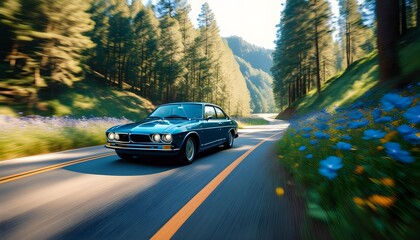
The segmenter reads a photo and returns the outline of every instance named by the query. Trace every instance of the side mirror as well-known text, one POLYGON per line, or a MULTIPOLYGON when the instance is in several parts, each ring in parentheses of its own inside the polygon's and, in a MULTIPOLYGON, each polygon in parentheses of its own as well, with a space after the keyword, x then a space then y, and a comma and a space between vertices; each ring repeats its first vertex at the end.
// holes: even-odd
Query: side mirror
POLYGON ((203 119, 207 121, 214 118, 212 116, 208 116, 210 117, 208 117, 203 119))

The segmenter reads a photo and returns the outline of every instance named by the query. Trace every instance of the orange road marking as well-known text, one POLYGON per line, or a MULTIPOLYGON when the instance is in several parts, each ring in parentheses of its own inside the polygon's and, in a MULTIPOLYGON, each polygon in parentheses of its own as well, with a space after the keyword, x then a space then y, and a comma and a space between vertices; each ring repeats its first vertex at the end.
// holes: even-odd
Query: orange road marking
POLYGON ((151 237, 151 240, 155 240, 170 239, 196 210, 208 197, 232 171, 252 152, 265 142, 271 138, 281 133, 281 132, 272 135, 258 143, 257 145, 247 151, 233 162, 221 172, 211 181, 199 192, 183 207, 162 227, 151 237))
POLYGON ((88 161, 104 157, 110 156, 116 154, 114 153, 104 153, 106 154, 97 155, 89 157, 78 159, 63 163, 61 163, 40 168, 20 173, 7 176, 3 177, 0 178, 0 184, 8 182, 27 177, 38 174, 57 169, 65 167, 71 165, 88 161))

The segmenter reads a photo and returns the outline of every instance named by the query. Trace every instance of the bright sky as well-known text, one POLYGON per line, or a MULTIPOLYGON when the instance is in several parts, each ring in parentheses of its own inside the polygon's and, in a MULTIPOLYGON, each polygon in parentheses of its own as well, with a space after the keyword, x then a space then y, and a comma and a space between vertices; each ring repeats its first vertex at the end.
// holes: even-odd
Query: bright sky
MULTIPOLYGON (((287 0, 187 0, 191 6, 190 18, 197 28, 197 20, 198 16, 201 11, 201 6, 207 1, 210 7, 215 16, 222 37, 239 36, 248 42, 258 46, 270 49, 274 49, 277 28, 276 27, 280 20, 280 15, 286 1, 287 0)), ((331 0, 333 8, 332 11, 337 15, 337 0, 331 0)), ((143 0, 143 2, 147 2, 147 0, 143 0)))
POLYGON ((276 26, 280 20, 280 13, 286 0, 188 0, 188 1, 192 8, 190 15, 191 20, 196 24, 198 16, 201 10, 201 6, 207 1, 216 18, 220 31, 221 37, 226 37, 236 35, 255 45, 271 49, 274 49, 274 42, 276 35, 276 26))

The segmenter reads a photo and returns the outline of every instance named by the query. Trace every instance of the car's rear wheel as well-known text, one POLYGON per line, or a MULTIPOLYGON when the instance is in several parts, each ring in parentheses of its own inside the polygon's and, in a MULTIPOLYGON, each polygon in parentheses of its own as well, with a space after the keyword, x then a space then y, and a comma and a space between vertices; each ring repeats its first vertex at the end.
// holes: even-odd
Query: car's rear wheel
POLYGON ((225 148, 228 149, 232 148, 234 143, 234 137, 235 139, 233 131, 231 131, 229 132, 228 133, 227 139, 224 145, 225 148))
POLYGON ((192 137, 188 137, 185 142, 179 153, 178 159, 181 164, 188 164, 192 163, 195 159, 197 151, 196 143, 194 138, 192 137))
POLYGON ((124 160, 129 160, 133 159, 133 156, 129 154, 122 153, 116 152, 118 156, 119 157, 124 160))

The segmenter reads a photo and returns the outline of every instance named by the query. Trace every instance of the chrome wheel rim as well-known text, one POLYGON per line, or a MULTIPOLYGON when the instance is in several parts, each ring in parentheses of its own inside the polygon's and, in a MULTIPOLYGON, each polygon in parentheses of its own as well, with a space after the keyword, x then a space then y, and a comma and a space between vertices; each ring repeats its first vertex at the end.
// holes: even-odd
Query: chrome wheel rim
POLYGON ((233 146, 233 143, 234 139, 232 133, 227 134, 230 136, 228 136, 229 146, 233 146))
POLYGON ((187 160, 191 162, 193 160, 195 153, 195 146, 193 141, 194 140, 190 138, 190 139, 187 140, 186 147, 186 156, 187 160))

